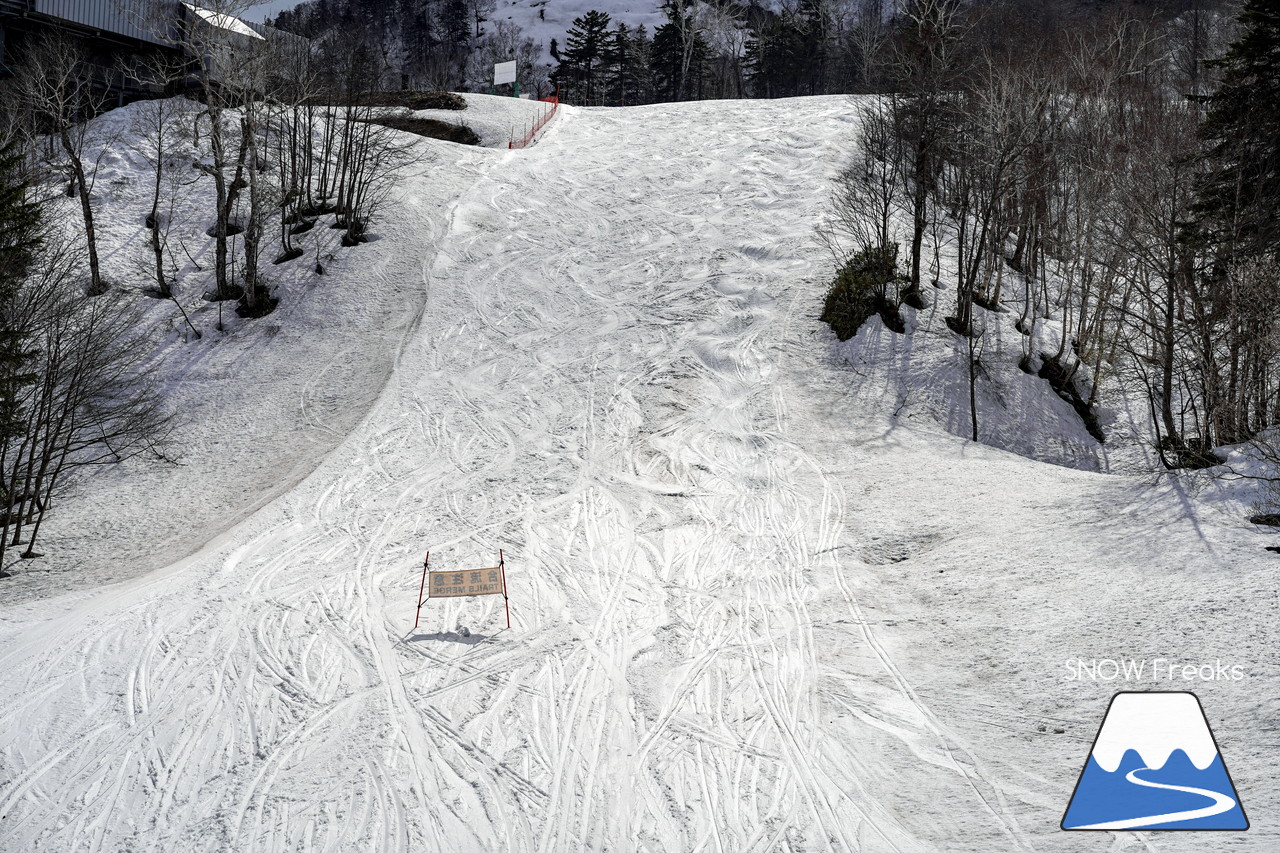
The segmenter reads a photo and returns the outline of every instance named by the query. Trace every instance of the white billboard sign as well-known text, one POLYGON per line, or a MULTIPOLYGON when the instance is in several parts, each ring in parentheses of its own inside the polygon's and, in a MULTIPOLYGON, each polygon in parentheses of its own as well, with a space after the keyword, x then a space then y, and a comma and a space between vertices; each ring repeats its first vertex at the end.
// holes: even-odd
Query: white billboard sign
POLYGON ((494 85, 499 85, 507 83, 514 83, 516 80, 516 61, 514 61, 494 64, 494 85))

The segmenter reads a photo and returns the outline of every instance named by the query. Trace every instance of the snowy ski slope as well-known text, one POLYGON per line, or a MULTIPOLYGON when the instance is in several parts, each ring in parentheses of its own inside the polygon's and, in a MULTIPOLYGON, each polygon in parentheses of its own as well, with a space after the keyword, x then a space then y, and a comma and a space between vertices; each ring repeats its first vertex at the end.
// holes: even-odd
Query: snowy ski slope
POLYGON ((494 156, 452 203, 447 228, 422 266, 423 306, 371 411, 312 474, 184 561, 92 595, 0 610, 0 849, 7 851, 912 851, 1203 850, 1194 836, 1058 832, 1058 823, 1114 685, 1064 681, 1067 657, 1223 658, 1247 666, 1249 682, 1196 685, 1254 826, 1248 834, 1216 836, 1214 850, 1276 850, 1272 651, 1276 646, 1274 572, 1254 536, 1197 508, 1196 498, 1175 486, 1053 467, 890 420, 890 410, 849 392, 855 380, 817 316, 828 263, 812 239, 832 174, 855 131, 852 105, 842 97, 565 111, 534 148, 494 156), (429 602, 412 630, 422 553, 438 568, 480 568, 506 549, 514 628, 505 631, 500 598, 429 602))

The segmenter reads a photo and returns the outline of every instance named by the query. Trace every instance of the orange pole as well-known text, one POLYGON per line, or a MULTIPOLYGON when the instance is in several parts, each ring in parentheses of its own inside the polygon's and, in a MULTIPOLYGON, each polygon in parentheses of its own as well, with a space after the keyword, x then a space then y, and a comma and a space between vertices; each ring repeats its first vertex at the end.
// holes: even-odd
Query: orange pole
POLYGON ((509 605, 509 598, 507 592, 507 587, 505 577, 505 568, 503 552, 500 548, 500 568, 503 587, 504 601, 506 609, 507 625, 508 630, 511 627, 509 605))
MULTIPOLYGON (((420 616, 420 611, 423 601, 422 595, 425 588, 425 580, 428 572, 429 560, 429 550, 425 557, 422 579, 420 586, 419 598, 415 612, 415 621, 414 628, 417 629, 420 616)), ((504 595, 505 593, 505 584, 504 586, 504 595)))

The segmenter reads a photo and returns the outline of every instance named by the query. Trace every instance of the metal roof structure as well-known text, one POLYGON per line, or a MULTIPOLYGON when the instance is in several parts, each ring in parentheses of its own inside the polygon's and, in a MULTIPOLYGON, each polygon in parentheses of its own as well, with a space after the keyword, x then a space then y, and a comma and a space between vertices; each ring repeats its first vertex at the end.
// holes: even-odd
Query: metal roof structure
POLYGON ((172 9, 166 12, 164 0, 0 0, 0 24, 11 22, 29 26, 49 25, 60 26, 100 38, 107 37, 154 44, 166 44, 166 27, 174 24, 172 9))
POLYGON ((255 27, 236 17, 191 3, 168 0, 0 0, 0 29, 7 24, 16 28, 57 27, 97 39, 138 42, 170 47, 178 41, 183 26, 194 20, 228 34, 254 40, 261 40, 265 37, 255 27))
POLYGON ((191 55, 192 60, 203 64, 216 79, 222 76, 220 65, 237 62, 233 53, 270 42, 294 42, 307 43, 305 39, 260 25, 251 24, 237 17, 180 0, 0 0, 0 77, 5 72, 6 29, 14 45, 43 31, 64 31, 82 38, 93 45, 99 57, 96 61, 108 67, 112 57, 155 51, 182 51, 191 55))

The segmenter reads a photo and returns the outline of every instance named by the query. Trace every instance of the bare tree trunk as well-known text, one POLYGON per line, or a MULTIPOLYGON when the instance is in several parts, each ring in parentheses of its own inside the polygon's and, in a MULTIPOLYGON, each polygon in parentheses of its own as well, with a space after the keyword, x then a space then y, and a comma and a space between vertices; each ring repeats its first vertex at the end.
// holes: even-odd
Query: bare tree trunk
POLYGON ((164 267, 163 242, 161 236, 162 232, 159 213, 163 170, 161 158, 156 167, 152 204, 147 221, 150 231, 150 243, 154 258, 157 287, 158 292, 162 297, 171 298, 173 294, 164 267))
POLYGON ((96 236, 91 198, 82 159, 71 142, 68 130, 64 128, 59 133, 60 142, 73 170, 73 182, 77 187, 85 229, 90 273, 89 294, 100 295, 106 291, 101 276, 96 241, 96 236))

